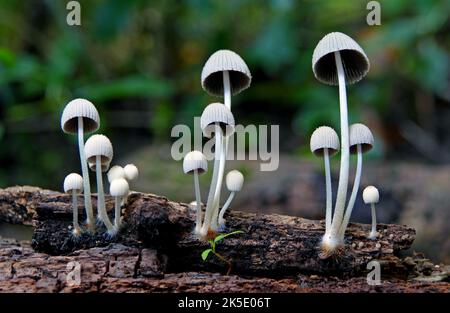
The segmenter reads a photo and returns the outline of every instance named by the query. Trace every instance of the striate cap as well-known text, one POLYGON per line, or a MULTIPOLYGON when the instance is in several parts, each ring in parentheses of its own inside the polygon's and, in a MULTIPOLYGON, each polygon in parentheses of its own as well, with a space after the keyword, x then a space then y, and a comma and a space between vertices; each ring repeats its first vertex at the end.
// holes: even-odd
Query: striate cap
POLYGON ((94 105, 89 101, 85 99, 78 98, 71 101, 67 104, 63 111, 61 118, 61 126, 62 130, 66 133, 77 133, 78 129, 78 118, 83 116, 83 129, 85 133, 94 132, 99 128, 100 124, 100 120, 98 112, 94 105))
POLYGON ((328 126, 321 126, 314 131, 311 137, 310 142, 310 148, 313 153, 317 156, 324 156, 324 149, 327 148, 330 156, 332 156, 338 152, 340 147, 340 143, 339 138, 335 130, 328 126))
POLYGON ((128 195, 129 193, 129 185, 126 179, 122 178, 117 179, 113 180, 110 186, 110 192, 111 196, 116 197, 123 197, 128 195))
POLYGON ((97 134, 92 136, 86 141, 85 146, 85 154, 87 162, 91 162, 92 163, 96 162, 96 157, 99 156, 101 157, 101 163, 104 164, 110 163, 113 157, 113 148, 110 140, 104 135, 97 134))
POLYGON ((229 136, 234 133, 235 123, 234 117, 231 111, 226 106, 221 103, 212 103, 207 106, 204 110, 201 116, 200 122, 203 133, 205 137, 211 138, 213 133, 215 132, 215 127, 218 123, 225 136, 229 136))
POLYGON ((64 192, 68 193, 74 191, 78 194, 82 193, 83 191, 83 180, 82 176, 76 173, 72 173, 68 175, 67 175, 64 180, 64 192))
POLYGON ((360 123, 357 123, 350 125, 349 129, 350 137, 350 152, 353 154, 357 153, 357 145, 361 145, 361 149, 363 153, 368 151, 372 149, 374 143, 374 139, 372 133, 369 128, 365 125, 360 123))
POLYGON ((194 150, 190 152, 184 157, 183 162, 183 170, 185 174, 193 174, 196 169, 198 174, 202 174, 206 172, 208 167, 207 161, 206 158, 202 152, 194 150))

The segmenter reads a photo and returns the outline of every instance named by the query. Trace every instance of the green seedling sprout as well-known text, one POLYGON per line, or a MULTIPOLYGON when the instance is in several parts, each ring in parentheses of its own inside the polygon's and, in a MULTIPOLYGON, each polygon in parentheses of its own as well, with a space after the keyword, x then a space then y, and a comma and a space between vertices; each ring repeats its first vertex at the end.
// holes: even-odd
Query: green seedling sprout
POLYGON ((243 233, 245 232, 238 230, 238 231, 234 231, 226 234, 221 234, 217 236, 213 239, 209 240, 210 248, 207 249, 202 252, 201 256, 204 262, 205 261, 206 261, 208 257, 211 253, 215 256, 221 261, 227 264, 228 265, 228 269, 226 275, 228 276, 230 273, 232 269, 232 262, 221 255, 216 251, 217 243, 229 236, 238 234, 243 233))

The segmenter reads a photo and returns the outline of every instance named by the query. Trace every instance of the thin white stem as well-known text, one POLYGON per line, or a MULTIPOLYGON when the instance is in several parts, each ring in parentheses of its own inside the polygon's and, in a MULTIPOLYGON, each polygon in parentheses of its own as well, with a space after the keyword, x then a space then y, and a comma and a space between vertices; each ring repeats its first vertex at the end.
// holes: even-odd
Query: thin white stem
POLYGON ((82 231, 78 221, 78 197, 75 189, 72 192, 72 200, 73 218, 73 225, 75 233, 82 231))
POLYGON ((324 151, 325 174, 326 180, 326 232, 327 234, 330 230, 331 226, 332 214, 332 190, 331 181, 330 166, 329 153, 328 148, 325 148, 324 151))
POLYGON ((357 164, 354 183, 353 186, 351 195, 346 209, 343 221, 341 226, 340 235, 342 239, 344 238, 346 229, 350 220, 350 219, 360 185, 360 181, 362 169, 362 154, 361 145, 357 144, 357 164))
POLYGON ((209 191, 206 208, 204 220, 201 231, 201 233, 204 237, 206 235, 210 227, 211 223, 211 218, 213 214, 213 210, 214 194, 216 187, 220 162, 220 155, 221 137, 221 133, 220 126, 216 124, 215 131, 215 158, 214 165, 213 174, 209 191))
POLYGON ((218 229, 218 220, 217 220, 219 212, 220 201, 220 197, 223 179, 226 157, 226 144, 227 146, 226 138, 222 138, 222 144, 220 156, 220 161, 219 168, 218 177, 216 185, 215 195, 213 205, 214 210, 213 213, 211 220, 211 227, 214 231, 218 229))
POLYGON ((219 226, 223 226, 225 223, 225 221, 223 217, 226 211, 234 198, 235 194, 235 192, 231 192, 227 200, 220 211, 218 219, 219 226))
POLYGON ((121 224, 121 207, 120 202, 121 204, 121 197, 115 197, 115 212, 114 227, 117 231, 118 230, 121 224))
POLYGON ((89 177, 88 166, 85 155, 84 148, 84 133, 83 118, 78 116, 78 137, 79 151, 82 170, 83 179, 84 197, 84 201, 86 213, 86 224, 89 230, 92 230, 94 225, 94 218, 91 199, 91 194, 89 177))
POLYGON ((101 156, 96 156, 96 167, 97 189, 97 193, 98 197, 97 201, 98 219, 100 219, 105 225, 108 231, 110 232, 112 231, 114 227, 108 217, 105 204, 105 199, 104 195, 103 182, 101 167, 101 156))
POLYGON ((201 226, 202 220, 202 210, 201 205, 202 207, 201 200, 200 187, 198 173, 197 169, 195 169, 194 172, 194 183, 195 187, 196 203, 196 218, 195 231, 196 233, 200 232, 202 225, 201 226))
POLYGON ((336 200, 335 209, 332 222, 331 231, 331 236, 335 238, 339 235, 340 228, 342 223, 346 201, 348 184, 349 164, 349 131, 348 122, 347 101, 345 81, 345 75, 340 54, 338 51, 334 53, 338 76, 339 88, 340 112, 341 134, 341 159, 339 180, 336 200))
POLYGON ((377 223, 376 218, 376 214, 375 205, 373 202, 371 205, 372 224, 371 233, 370 231, 369 238, 372 239, 376 239, 376 233, 377 235, 376 229, 376 225, 377 223))
POLYGON ((231 110, 231 87, 230 83, 229 72, 227 71, 223 71, 223 76, 224 94, 224 103, 227 108, 231 110))

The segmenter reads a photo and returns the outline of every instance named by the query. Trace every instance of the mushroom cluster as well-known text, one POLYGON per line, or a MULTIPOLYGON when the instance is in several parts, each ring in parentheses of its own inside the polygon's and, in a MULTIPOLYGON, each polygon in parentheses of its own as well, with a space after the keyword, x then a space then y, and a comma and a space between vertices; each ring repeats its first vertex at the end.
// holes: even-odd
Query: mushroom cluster
POLYGON ((67 176, 64 181, 64 192, 72 194, 73 216, 73 237, 78 238, 82 233, 82 228, 79 223, 78 218, 78 195, 84 191, 84 205, 86 213, 86 230, 92 233, 95 229, 94 211, 92 204, 90 182, 88 168, 96 173, 97 195, 97 222, 104 225, 107 230, 107 235, 111 237, 115 236, 119 232, 121 221, 121 207, 129 193, 129 182, 138 178, 138 170, 136 166, 132 164, 128 164, 123 168, 117 165, 109 168, 113 157, 113 147, 111 142, 106 136, 99 134, 93 134, 85 143, 84 138, 84 134, 94 132, 100 127, 100 120, 98 112, 94 105, 89 101, 85 99, 74 99, 67 104, 62 114, 61 121, 61 128, 66 133, 74 133, 78 134, 78 141, 82 176, 76 173, 72 173, 67 176), (114 225, 111 221, 107 213, 103 183, 103 175, 106 171, 110 187, 110 192, 111 196, 115 197, 115 212, 114 225))
POLYGON ((235 120, 231 110, 231 96, 239 93, 250 86, 252 77, 249 69, 243 59, 233 51, 227 50, 219 50, 212 54, 204 65, 201 76, 201 84, 203 89, 212 96, 223 97, 223 103, 218 102, 209 104, 204 110, 201 116, 200 123, 203 134, 206 138, 214 138, 215 145, 213 173, 204 215, 203 216, 198 175, 207 171, 207 159, 200 151, 191 151, 185 157, 183 163, 183 169, 186 174, 193 174, 196 198, 196 224, 193 232, 200 238, 205 239, 213 237, 217 232, 225 229, 225 222, 224 215, 236 192, 242 188, 243 180, 243 175, 235 170, 230 172, 227 176, 227 187, 232 193, 220 211, 220 197, 228 149, 229 138, 233 135, 235 128, 235 120))
POLYGON ((372 149, 374 142, 373 135, 368 127, 360 123, 354 124, 349 127, 348 122, 346 84, 353 84, 362 79, 369 71, 370 63, 362 48, 351 38, 343 33, 333 32, 322 38, 314 50, 312 61, 312 68, 315 76, 320 82, 330 85, 339 85, 341 139, 331 127, 323 126, 315 130, 311 137, 311 151, 316 155, 324 157, 326 182, 326 204, 325 233, 322 240, 320 257, 325 258, 338 254, 343 251, 345 234, 355 202, 359 188, 362 169, 362 154, 372 149), (330 168, 329 158, 340 150, 341 155, 339 180, 335 205, 333 214, 330 168), (346 207, 349 172, 350 154, 357 154, 357 167, 351 195, 346 207))

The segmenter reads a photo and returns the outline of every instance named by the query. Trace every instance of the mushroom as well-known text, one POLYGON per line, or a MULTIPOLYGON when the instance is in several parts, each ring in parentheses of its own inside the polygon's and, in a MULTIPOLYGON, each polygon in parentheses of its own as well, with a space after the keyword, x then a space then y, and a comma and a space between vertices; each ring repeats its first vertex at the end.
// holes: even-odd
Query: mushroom
POLYGON ((364 189, 363 194, 363 200, 365 204, 370 204, 371 206, 372 224, 371 231, 368 236, 369 239, 375 240, 377 235, 376 228, 376 217, 375 204, 379 202, 379 192, 377 188, 373 186, 369 186, 364 189))
POLYGON ((183 170, 185 174, 193 174, 194 178, 194 184, 196 200, 195 202, 196 210, 196 222, 194 232, 199 235, 202 225, 202 205, 201 200, 200 187, 198 175, 207 172, 207 161, 205 157, 202 152, 194 150, 190 152, 184 157, 183 164, 183 170))
POLYGON ((88 229, 92 230, 94 225, 94 217, 92 208, 91 195, 87 162, 86 162, 84 150, 84 134, 96 131, 100 125, 100 120, 98 112, 94 105, 90 101, 83 99, 74 99, 67 104, 61 116, 61 128, 66 133, 77 133, 78 135, 79 152, 82 171, 84 190, 84 200, 87 219, 86 222, 88 229))
POLYGON ((81 234, 81 228, 78 221, 78 201, 77 196, 83 192, 83 178, 79 174, 75 173, 71 173, 65 177, 64 184, 64 193, 72 193, 72 199, 73 221, 73 229, 72 233, 75 237, 79 237, 81 234))
POLYGON ((373 135, 368 127, 361 123, 357 123, 351 125, 349 129, 350 137, 350 154, 357 154, 357 165, 354 182, 351 195, 346 209, 343 221, 341 227, 340 234, 342 241, 345 235, 345 231, 348 225, 352 212, 358 191, 360 183, 361 174, 362 170, 362 154, 372 149, 374 141, 373 135))
POLYGON ((330 233, 331 238, 324 238, 322 245, 323 254, 320 257, 327 257, 336 252, 336 249, 343 246, 343 242, 339 242, 338 238, 343 219, 347 194, 349 167, 349 132, 347 107, 346 84, 352 84, 362 79, 367 73, 370 67, 368 58, 361 47, 351 38, 343 33, 333 32, 323 37, 318 44, 313 52, 312 67, 315 77, 320 81, 326 84, 333 85, 339 85, 341 136, 341 159, 339 180, 334 213, 330 233), (327 244, 331 242, 331 246, 327 244))
POLYGON ((118 232, 119 229, 121 224, 121 204, 122 198, 127 196, 129 192, 129 185, 126 179, 122 178, 118 178, 118 179, 113 180, 110 186, 110 193, 115 199, 115 210, 114 227, 114 231, 110 234, 112 235, 118 232))
POLYGON ((338 135, 333 128, 326 126, 321 126, 314 131, 311 137, 310 142, 310 148, 312 153, 319 157, 324 157, 325 170, 326 190, 326 218, 325 216, 326 224, 326 234, 330 232, 332 217, 332 191, 331 184, 330 163, 329 158, 337 153, 339 149, 340 144, 338 135))
POLYGON ((125 173, 124 168, 118 165, 114 165, 116 166, 111 167, 108 172, 107 174, 108 182, 111 184, 113 180, 120 178, 125 178, 125 173))
POLYGON ((200 121, 201 126, 204 136, 208 138, 212 137, 213 132, 215 137, 215 156, 213 174, 209 192, 205 214, 204 222, 200 233, 202 237, 206 237, 211 230, 213 233, 218 229, 217 220, 218 210, 220 198, 220 193, 222 182, 221 178, 223 174, 225 162, 220 162, 220 160, 225 160, 226 151, 225 146, 225 142, 223 139, 233 134, 235 124, 233 115, 229 109, 224 105, 220 103, 212 103, 205 108, 202 114, 200 121))
POLYGON ((128 164, 124 167, 124 171, 125 177, 127 180, 128 181, 133 181, 137 179, 138 177, 139 172, 137 167, 133 164, 128 164))
POLYGON ((92 136, 86 141, 85 152, 86 158, 89 163, 95 163, 98 199, 97 204, 98 208, 98 214, 97 218, 104 223, 109 233, 113 230, 113 226, 108 217, 105 204, 105 199, 103 186, 102 169, 102 165, 109 165, 112 159, 113 155, 113 149, 112 145, 110 141, 106 136, 97 134, 92 136))
MULTIPOLYGON (((250 86, 252 77, 249 68, 241 57, 231 50, 218 50, 209 57, 202 70, 201 77, 201 83, 204 90, 208 93, 214 96, 224 96, 224 104, 231 112, 231 95, 236 95, 250 86)), ((222 183, 227 151, 228 151, 228 137, 226 137, 222 145, 224 152, 220 158, 218 167, 222 169, 218 174, 216 181, 222 183)), ((216 219, 219 212, 220 192, 220 188, 216 188, 214 196, 216 204, 214 214, 215 217, 212 224, 213 228, 216 229, 217 225, 216 219)))
POLYGON ((235 194, 241 190, 244 182, 244 177, 242 173, 240 171, 236 170, 232 170, 227 174, 226 179, 226 184, 227 188, 230 192, 230 194, 227 200, 220 211, 218 219, 219 229, 222 230, 225 228, 225 220, 223 216, 234 198, 235 194))

